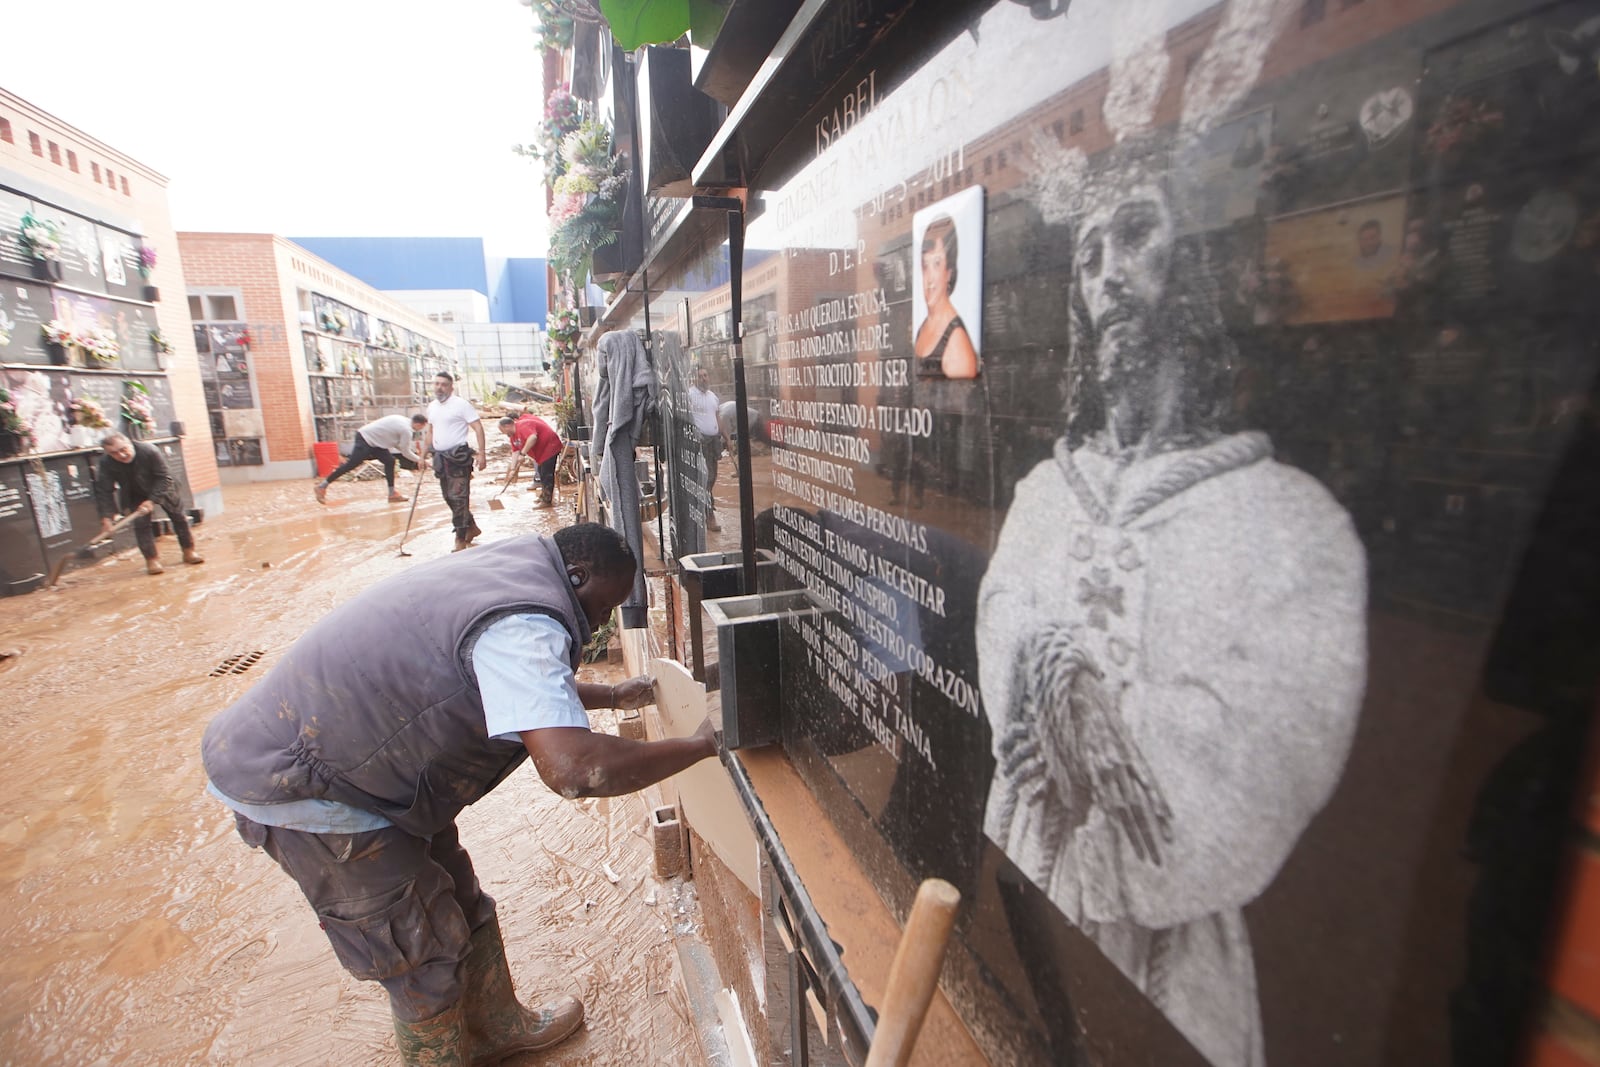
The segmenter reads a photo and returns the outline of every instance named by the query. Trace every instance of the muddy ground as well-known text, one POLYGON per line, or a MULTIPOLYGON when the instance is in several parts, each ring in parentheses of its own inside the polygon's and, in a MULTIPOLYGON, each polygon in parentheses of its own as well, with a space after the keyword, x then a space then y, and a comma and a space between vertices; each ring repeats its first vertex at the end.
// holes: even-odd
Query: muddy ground
MULTIPOLYGON (((310 480, 229 488, 224 515, 208 518, 196 531, 205 565, 185 567, 170 536, 160 542, 168 573, 149 578, 134 550, 69 571, 58 588, 0 602, 0 677, 0 726, 8 743, 0 761, 0 1064, 397 1064, 385 997, 376 985, 354 981, 340 969, 297 888, 265 855, 241 844, 227 810, 204 794, 198 742, 208 719, 252 684, 315 618, 372 582, 450 552, 448 512, 431 477, 424 484, 406 559, 396 554, 408 507, 385 503, 382 480, 336 482, 327 508, 313 502, 310 480), (242 674, 217 672, 225 660, 258 652, 263 657, 242 674)), ((553 795, 526 764, 492 795, 463 814, 459 828, 485 886, 498 900, 514 979, 524 999, 577 993, 589 1009, 584 1031, 553 1051, 507 1061, 526 1064, 688 1064, 700 1061, 673 937, 694 936, 699 917, 689 889, 654 879, 644 800, 571 803, 553 795)), ((473 487, 484 542, 572 521, 570 502, 554 512, 535 510, 527 476, 505 494, 502 512, 483 506, 492 485, 481 474, 473 487)), ((622 677, 620 665, 587 669, 597 681, 622 677)))

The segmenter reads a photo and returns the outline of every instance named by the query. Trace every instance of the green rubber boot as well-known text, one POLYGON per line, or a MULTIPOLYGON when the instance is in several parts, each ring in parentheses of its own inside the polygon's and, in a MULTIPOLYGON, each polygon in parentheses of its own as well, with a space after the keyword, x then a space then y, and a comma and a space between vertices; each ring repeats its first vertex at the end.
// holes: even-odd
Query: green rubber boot
POLYGON ((429 1019, 413 1023, 394 1017, 395 1038, 405 1067, 467 1067, 471 1062, 468 1031, 463 1006, 459 1003, 429 1019))
POLYGON ((512 1054, 549 1048, 573 1034, 584 1021, 583 1003, 569 995, 536 1010, 527 1009, 516 1000, 497 918, 493 918, 472 936, 470 953, 465 961, 463 979, 465 1016, 473 1051, 472 1067, 495 1064, 512 1054))

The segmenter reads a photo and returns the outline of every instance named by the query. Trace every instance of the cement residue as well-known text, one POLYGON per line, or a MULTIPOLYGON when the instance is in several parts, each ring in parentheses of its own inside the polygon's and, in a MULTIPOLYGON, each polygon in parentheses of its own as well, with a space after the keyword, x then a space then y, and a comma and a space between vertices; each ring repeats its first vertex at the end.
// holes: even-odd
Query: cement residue
MULTIPOLYGON (((308 481, 229 488, 226 512, 195 529, 206 564, 185 568, 170 537, 160 542, 169 572, 148 578, 134 552, 68 569, 57 590, 6 600, 0 649, 27 651, 0 662, 6 677, 0 724, 12 742, 0 762, 7 787, 0 802, 0 1026, 6 1063, 323 1065, 397 1062, 384 994, 342 972, 296 887, 267 857, 240 843, 226 810, 204 794, 198 740, 211 714, 248 688, 319 615, 374 581, 450 551, 448 513, 431 478, 424 482, 405 559, 396 554, 409 505, 385 503, 382 483, 337 483, 334 507, 318 507, 308 481), (210 675, 227 658, 257 651, 265 655, 243 674, 210 675)), ((679 902, 653 879, 644 803, 636 798, 578 805, 552 795, 529 765, 461 817, 461 833, 486 888, 498 901, 514 979, 528 1001, 576 993, 589 1009, 584 1031, 549 1054, 509 1062, 574 1064, 695 1063, 699 1059, 682 987, 666 901, 679 902)), ((485 541, 571 522, 571 503, 536 511, 536 495, 513 486, 502 511, 475 508, 485 541)), ((593 668, 595 681, 620 680, 621 667, 593 668)), ((493 483, 479 475, 475 497, 493 483)))

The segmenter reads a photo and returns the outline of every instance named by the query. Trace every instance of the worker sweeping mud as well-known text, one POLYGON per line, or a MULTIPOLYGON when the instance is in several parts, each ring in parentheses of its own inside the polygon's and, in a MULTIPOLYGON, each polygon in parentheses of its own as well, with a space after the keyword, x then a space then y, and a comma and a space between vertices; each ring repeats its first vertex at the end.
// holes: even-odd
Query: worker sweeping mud
POLYGON ((584 708, 639 708, 651 700, 652 682, 643 676, 612 686, 576 682, 574 672, 592 632, 630 593, 638 562, 622 536, 590 522, 562 529, 553 538, 530 534, 431 562, 375 585, 320 619, 254 689, 211 721, 201 745, 210 791, 234 811, 239 834, 251 847, 262 847, 300 885, 344 967, 357 977, 380 982, 388 993, 398 1046, 405 1064, 456 1065, 497 1062, 512 1053, 548 1048, 572 1034, 583 1021, 583 1005, 572 996, 530 1011, 515 999, 493 899, 481 890, 471 860, 459 842, 455 818, 530 757, 544 782, 565 797, 625 795, 661 780, 716 752, 709 719, 694 736, 645 743, 590 731, 584 708), (397 620, 412 620, 411 641, 396 631, 397 620))
POLYGON ((536 466, 540 487, 540 507, 552 506, 557 462, 563 447, 562 441, 557 431, 544 420, 531 414, 524 414, 517 418, 503 417, 499 422, 499 428, 509 438, 515 458, 507 480, 513 480, 525 459, 531 459, 536 466))
POLYGON ((134 443, 123 434, 110 434, 102 439, 105 455, 98 461, 94 483, 94 495, 101 522, 101 537, 110 537, 116 515, 137 515, 133 525, 138 546, 150 575, 165 573, 158 553, 152 514, 159 504, 167 516, 181 548, 183 561, 188 564, 202 564, 180 498, 178 487, 160 451, 150 444, 142 442, 134 443))

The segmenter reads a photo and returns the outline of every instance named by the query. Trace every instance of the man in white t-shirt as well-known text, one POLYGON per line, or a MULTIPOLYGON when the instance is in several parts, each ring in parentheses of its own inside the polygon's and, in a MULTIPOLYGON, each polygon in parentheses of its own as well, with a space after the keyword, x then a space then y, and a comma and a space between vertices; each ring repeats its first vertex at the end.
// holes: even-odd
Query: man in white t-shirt
POLYGON ((705 485, 707 495, 706 526, 713 531, 721 530, 715 511, 714 487, 717 479, 719 460, 724 444, 718 417, 719 398, 709 387, 708 373, 703 366, 696 369, 694 383, 687 391, 690 414, 696 430, 699 435, 706 468, 705 485))
POLYGON ((478 414, 469 401, 454 394, 455 377, 442 370, 435 377, 435 398, 427 408, 428 425, 423 446, 423 458, 432 455, 433 468, 439 480, 442 493, 451 510, 455 539, 454 552, 466 548, 482 532, 474 521, 470 508, 470 484, 474 463, 474 452, 467 443, 469 428, 476 436, 476 469, 482 471, 486 466, 485 432, 478 414))

